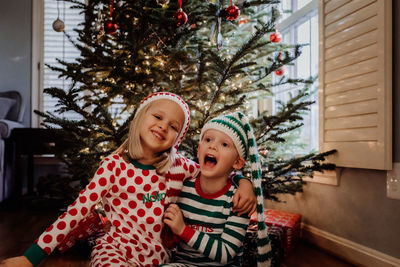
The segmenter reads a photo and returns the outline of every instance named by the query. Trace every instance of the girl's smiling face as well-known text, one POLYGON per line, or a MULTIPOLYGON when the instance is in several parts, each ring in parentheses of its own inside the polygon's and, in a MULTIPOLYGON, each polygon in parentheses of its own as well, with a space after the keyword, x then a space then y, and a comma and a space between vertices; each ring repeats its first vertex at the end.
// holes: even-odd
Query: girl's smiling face
POLYGON ((185 120, 185 116, 180 106, 173 101, 164 99, 154 101, 144 115, 139 127, 139 133, 144 153, 147 157, 156 155, 171 148, 179 134, 183 126, 185 120))

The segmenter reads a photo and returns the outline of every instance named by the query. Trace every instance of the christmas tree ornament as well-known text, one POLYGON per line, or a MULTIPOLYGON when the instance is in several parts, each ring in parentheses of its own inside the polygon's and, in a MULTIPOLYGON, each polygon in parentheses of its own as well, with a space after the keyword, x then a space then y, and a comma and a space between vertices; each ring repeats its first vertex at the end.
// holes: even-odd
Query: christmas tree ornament
POLYGON ((64 31, 65 25, 63 21, 58 18, 53 22, 52 26, 53 28, 56 32, 60 32, 64 31))
POLYGON ((110 0, 110 15, 108 20, 104 22, 104 30, 106 34, 114 34, 117 30, 118 27, 116 23, 114 21, 113 23, 112 16, 113 8, 114 4, 114 0, 110 0))
POLYGON ((221 20, 223 20, 219 17, 218 16, 218 21, 217 25, 218 29, 217 42, 217 49, 220 50, 222 49, 223 45, 223 38, 221 32, 221 20))
POLYGON ((182 0, 178 0, 179 6, 179 7, 178 11, 174 14, 174 18, 176 22, 178 27, 183 25, 187 22, 188 18, 187 14, 183 11, 182 6, 182 0))
POLYGON ((285 70, 284 66, 281 66, 279 69, 275 70, 275 74, 278 76, 282 76, 284 74, 285 70))
POLYGON ((282 38, 281 34, 277 31, 273 33, 270 35, 270 41, 273 42, 280 42, 282 38))
POLYGON ((169 0, 156 0, 157 4, 161 6, 164 6, 169 4, 169 0))
POLYGON ((56 32, 60 32, 64 31, 65 27, 65 25, 63 21, 59 19, 60 12, 59 7, 59 3, 57 0, 57 8, 58 14, 57 19, 53 22, 52 26, 53 28, 56 32))
POLYGON ((225 10, 227 14, 227 19, 233 21, 240 15, 240 11, 238 7, 234 5, 233 6, 232 0, 231 1, 231 5, 226 8, 225 10))

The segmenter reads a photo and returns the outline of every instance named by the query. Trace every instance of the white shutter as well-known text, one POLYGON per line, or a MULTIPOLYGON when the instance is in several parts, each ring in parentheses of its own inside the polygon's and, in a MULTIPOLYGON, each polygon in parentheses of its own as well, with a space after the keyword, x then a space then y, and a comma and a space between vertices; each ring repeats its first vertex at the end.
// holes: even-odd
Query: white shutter
MULTIPOLYGON (((74 62, 76 58, 80 56, 80 51, 67 39, 63 32, 55 32, 52 25, 58 16, 57 1, 59 6, 59 17, 65 24, 65 31, 71 36, 73 40, 76 40, 78 35, 73 29, 84 20, 84 15, 79 13, 81 9, 72 9, 69 7, 73 4, 67 2, 54 0, 44 0, 44 29, 43 52, 43 62, 52 66, 60 66, 56 60, 57 58, 68 62, 74 62)), ((72 82, 63 78, 58 78, 59 73, 52 71, 46 66, 44 66, 43 73, 43 88, 54 87, 62 88, 66 90, 72 82)), ((52 98, 46 94, 42 94, 43 96, 41 110, 53 112, 56 107, 57 100, 52 98)), ((77 115, 71 114, 62 114, 66 117, 71 118, 77 118, 77 115)))
POLYGON ((391 169, 392 163, 392 56, 392 19, 391 0, 320 0, 319 6, 320 44, 319 74, 320 142, 320 151, 325 151, 336 148, 339 152, 329 160, 339 166, 372 169, 391 169))

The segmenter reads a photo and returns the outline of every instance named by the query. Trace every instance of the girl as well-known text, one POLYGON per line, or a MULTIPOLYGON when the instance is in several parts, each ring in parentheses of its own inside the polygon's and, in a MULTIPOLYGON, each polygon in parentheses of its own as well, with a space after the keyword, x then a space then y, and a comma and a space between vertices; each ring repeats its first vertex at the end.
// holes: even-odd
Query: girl
POLYGON ((69 206, 67 211, 56 220, 21 257, 12 258, 5 261, 5 266, 35 266, 59 244, 70 231, 74 230, 77 226, 91 211, 99 201, 103 202, 106 215, 111 224, 110 230, 97 240, 91 254, 91 266, 156 266, 169 260, 169 252, 162 244, 161 231, 163 224, 164 203, 175 201, 181 189, 183 180, 197 175, 199 165, 184 158, 175 152, 182 141, 189 127, 189 109, 187 105, 179 96, 166 92, 151 94, 141 102, 131 123, 128 138, 114 154, 104 158, 90 183, 80 192, 79 196, 73 204, 69 206))

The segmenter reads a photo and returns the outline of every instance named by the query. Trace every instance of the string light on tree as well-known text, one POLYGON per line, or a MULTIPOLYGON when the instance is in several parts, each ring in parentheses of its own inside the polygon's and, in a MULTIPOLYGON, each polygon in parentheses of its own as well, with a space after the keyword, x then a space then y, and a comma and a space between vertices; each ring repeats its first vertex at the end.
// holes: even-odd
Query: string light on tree
POLYGON ((178 27, 183 25, 187 22, 188 18, 187 14, 183 11, 182 6, 182 0, 178 0, 179 6, 179 7, 178 11, 174 14, 174 18, 176 22, 178 27))
POLYGON ((109 18, 104 24, 104 29, 106 34, 114 34, 117 30, 118 27, 116 23, 113 22, 112 18, 112 14, 113 10, 114 0, 110 0, 110 14, 109 18))
POLYGON ((231 1, 231 5, 226 8, 225 10, 227 14, 227 19, 233 21, 240 15, 240 10, 237 6, 233 5, 232 0, 231 1))

